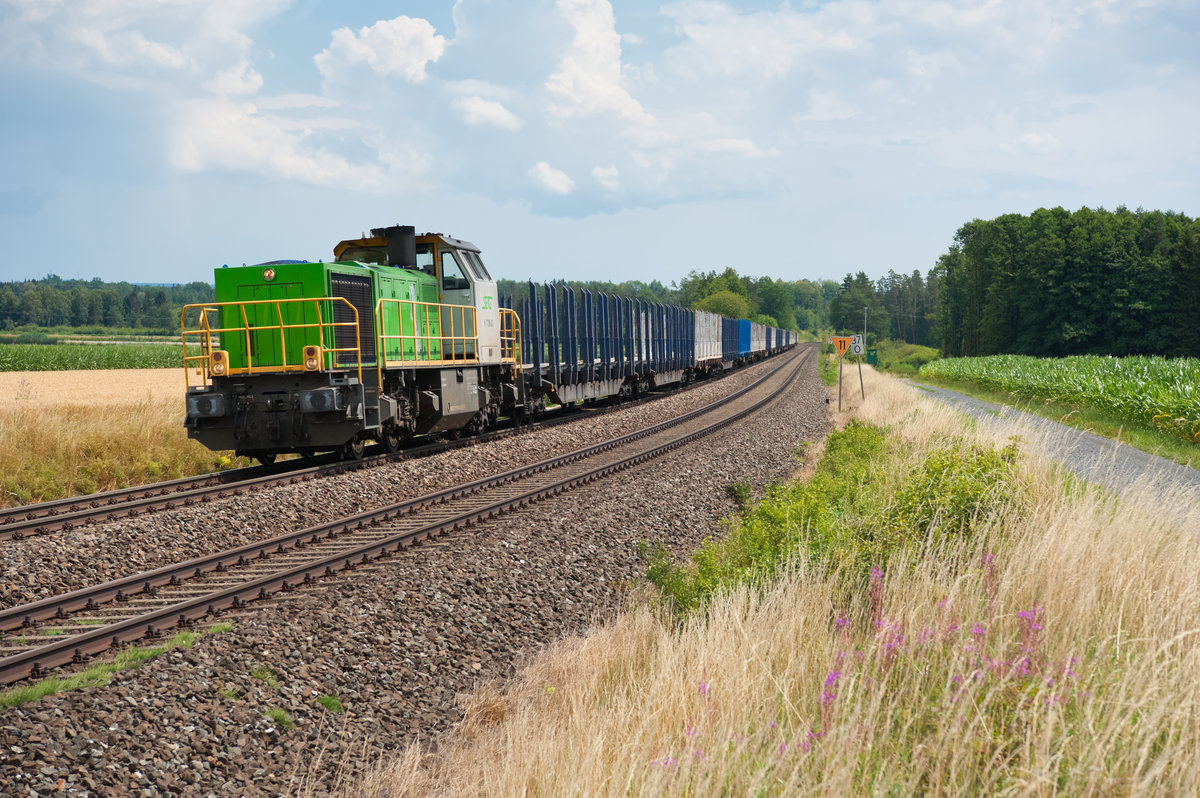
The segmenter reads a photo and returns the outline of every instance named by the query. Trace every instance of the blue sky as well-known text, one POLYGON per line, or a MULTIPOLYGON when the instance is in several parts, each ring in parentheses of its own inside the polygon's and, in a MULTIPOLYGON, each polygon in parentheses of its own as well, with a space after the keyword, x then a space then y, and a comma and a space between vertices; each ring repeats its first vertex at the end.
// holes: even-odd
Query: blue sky
POLYGON ((1200 5, 1191 0, 833 0, 822 2, 562 0, 459 0, 455 2, 332 2, 309 0, 0 0, 0 235, 5 251, 0 280, 59 276, 142 282, 210 281, 213 267, 282 258, 328 259, 336 242, 375 226, 402 222, 474 241, 495 274, 515 279, 590 278, 676 281, 693 269, 733 268, 754 276, 840 280, 845 273, 929 270, 965 221, 1049 206, 1126 206, 1200 213, 1200 5))

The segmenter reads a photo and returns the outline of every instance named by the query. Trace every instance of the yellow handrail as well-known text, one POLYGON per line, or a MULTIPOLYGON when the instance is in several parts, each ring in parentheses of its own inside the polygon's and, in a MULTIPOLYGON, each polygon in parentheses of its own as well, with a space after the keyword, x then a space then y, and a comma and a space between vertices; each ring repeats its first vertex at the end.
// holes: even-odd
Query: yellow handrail
POLYGON ((513 309, 500 308, 500 320, 501 362, 521 365, 522 341, 522 333, 520 317, 513 309))
POLYGON ((414 365, 436 365, 473 363, 478 362, 478 336, 475 306, 454 305, 384 298, 377 301, 375 310, 380 372, 385 368, 414 365))
POLYGON ((181 336, 184 349, 185 383, 189 391, 193 386, 193 370, 201 380, 195 385, 206 387, 211 384, 211 354, 220 349, 220 335, 226 334, 244 335, 246 367, 228 368, 227 374, 247 374, 277 372, 305 371, 302 349, 296 353, 297 363, 289 363, 286 338, 287 331, 301 329, 316 330, 322 353, 322 369, 336 368, 335 356, 340 353, 353 353, 360 385, 362 381, 362 359, 360 346, 358 310, 345 297, 322 297, 316 298, 253 300, 185 305, 181 312, 181 336), (255 368, 253 360, 251 333, 278 330, 281 363, 255 368), (285 323, 282 306, 311 304, 315 312, 316 322, 285 323), (325 347, 326 331, 339 327, 351 327, 354 331, 354 347, 325 347), (351 309, 353 321, 324 321, 321 307, 323 302, 339 302, 351 309), (260 326, 251 326, 246 307, 269 306, 273 308, 277 323, 260 326), (237 307, 241 320, 241 325, 229 327, 212 326, 209 315, 230 307, 237 307), (187 322, 189 311, 198 311, 199 317, 196 328, 188 329, 187 322), (187 355, 189 343, 200 346, 200 355, 187 355))

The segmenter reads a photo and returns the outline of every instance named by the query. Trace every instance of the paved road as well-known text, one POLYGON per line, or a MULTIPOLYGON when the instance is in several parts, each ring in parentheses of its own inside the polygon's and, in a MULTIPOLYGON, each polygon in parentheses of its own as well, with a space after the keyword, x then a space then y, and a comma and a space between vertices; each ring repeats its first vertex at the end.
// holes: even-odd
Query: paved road
POLYGON ((999 419, 1023 423, 1047 434, 1039 436, 1046 449, 1046 454, 1086 481, 1102 485, 1117 493, 1123 493, 1132 483, 1145 481, 1155 486, 1172 499, 1200 503, 1200 471, 1176 464, 1127 445, 1064 425, 1033 414, 986 402, 947 389, 905 381, 914 387, 941 400, 985 424, 995 423, 999 419))

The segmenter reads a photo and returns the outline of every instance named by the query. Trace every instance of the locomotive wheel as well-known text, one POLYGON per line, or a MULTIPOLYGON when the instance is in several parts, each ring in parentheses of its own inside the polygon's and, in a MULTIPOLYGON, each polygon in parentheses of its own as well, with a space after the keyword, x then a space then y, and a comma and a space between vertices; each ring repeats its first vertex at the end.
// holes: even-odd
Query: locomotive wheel
POLYGON ((354 438, 343 446, 340 452, 341 460, 362 460, 365 447, 364 442, 360 439, 354 438))
POLYGON ((388 453, 396 453, 401 447, 401 434, 399 429, 393 426, 386 429, 380 439, 380 442, 388 453))
POLYGON ((274 464, 276 462, 277 456, 274 452, 269 454, 264 454, 256 455, 255 457, 261 464, 265 466, 274 464))

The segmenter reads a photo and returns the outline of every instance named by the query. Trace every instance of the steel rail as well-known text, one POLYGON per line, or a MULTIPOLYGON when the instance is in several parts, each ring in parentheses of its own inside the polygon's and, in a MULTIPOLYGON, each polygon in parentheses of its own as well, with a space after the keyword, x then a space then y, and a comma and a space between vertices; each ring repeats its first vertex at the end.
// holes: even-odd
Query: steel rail
MULTIPOLYGON (((423 442, 399 452, 373 455, 358 461, 324 462, 330 455, 321 455, 315 463, 297 460, 212 473, 9 508, 0 508, 0 541, 13 540, 127 517, 239 495, 252 488, 299 483, 320 477, 421 457, 552 427, 578 419, 582 414, 601 415, 681 393, 677 390, 652 392, 640 398, 610 406, 592 405, 552 412, 565 414, 554 418, 545 418, 532 424, 488 431, 472 437, 432 442, 423 442)), ((713 381, 707 380, 687 386, 683 390, 691 390, 713 381)))
MULTIPOLYGON (((0 683, 11 683, 92 656, 109 648, 145 637, 154 637, 171 626, 187 626, 200 619, 246 603, 384 556, 414 543, 519 508, 646 461, 736 422, 779 396, 796 378, 813 353, 810 347, 779 387, 750 405, 701 428, 625 458, 471 510, 344 551, 201 596, 102 626, 0 660, 0 683)), ((420 507, 440 503, 558 467, 665 430, 736 400, 778 373, 787 363, 729 396, 674 419, 570 453, 422 497, 239 548, 7 610, 0 614, 2 628, 10 630, 49 617, 60 617, 75 609, 94 609, 99 603, 177 582, 182 574, 221 570, 226 566, 266 556, 270 549, 281 552, 403 516, 420 507)))

